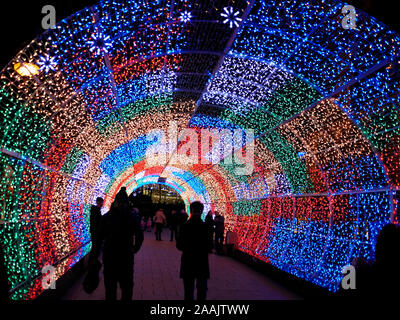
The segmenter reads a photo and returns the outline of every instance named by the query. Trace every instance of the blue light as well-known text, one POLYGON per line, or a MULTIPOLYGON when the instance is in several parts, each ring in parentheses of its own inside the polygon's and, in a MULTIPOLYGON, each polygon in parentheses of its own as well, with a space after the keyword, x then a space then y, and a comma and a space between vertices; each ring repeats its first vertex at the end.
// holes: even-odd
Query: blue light
POLYGON ((298 152, 298 156, 300 159, 304 159, 305 155, 306 157, 306 152, 298 152))
POLYGON ((98 34, 93 34, 92 37, 93 40, 87 42, 91 47, 90 46, 90 51, 95 51, 95 54, 99 55, 103 50, 106 53, 108 53, 108 49, 111 48, 112 45, 110 40, 110 36, 105 36, 101 33, 96 33, 98 34))
POLYGON ((39 59, 38 64, 40 67, 39 71, 43 71, 44 70, 46 74, 51 70, 53 71, 57 70, 55 68, 57 64, 55 61, 55 57, 51 57, 48 55, 44 55, 46 56, 41 56, 39 59))

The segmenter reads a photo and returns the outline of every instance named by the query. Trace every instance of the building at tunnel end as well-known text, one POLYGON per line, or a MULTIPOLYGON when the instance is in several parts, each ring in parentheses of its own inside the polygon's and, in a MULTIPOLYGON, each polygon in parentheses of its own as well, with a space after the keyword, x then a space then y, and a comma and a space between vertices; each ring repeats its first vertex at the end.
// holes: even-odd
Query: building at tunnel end
POLYGON ((107 209, 122 186, 130 193, 146 185, 162 183, 178 193, 187 207, 194 201, 204 202, 204 212, 217 211, 225 217, 226 230, 236 234, 238 250, 290 274, 333 292, 339 291, 343 268, 357 258, 373 262, 378 232, 388 223, 399 223, 400 177, 400 79, 399 75, 400 35, 362 10, 337 0, 220 0, 102 0, 68 17, 33 40, 2 69, 0 76, 0 237, 11 300, 31 300, 43 293, 43 281, 50 265, 58 280, 91 250, 89 211, 97 196, 104 198, 107 209), (232 157, 243 161, 227 161, 226 142, 213 147, 209 141, 221 139, 221 132, 233 138, 232 157), (163 162, 150 161, 161 150, 167 150, 163 162), (182 160, 190 148, 197 153, 194 161, 182 160), (236 169, 251 162, 252 170, 244 173, 236 169), (205 149, 201 138, 204 131, 209 132, 205 149), (178 132, 175 141, 164 139, 174 133, 178 132), (150 139, 150 132, 162 132, 150 139))

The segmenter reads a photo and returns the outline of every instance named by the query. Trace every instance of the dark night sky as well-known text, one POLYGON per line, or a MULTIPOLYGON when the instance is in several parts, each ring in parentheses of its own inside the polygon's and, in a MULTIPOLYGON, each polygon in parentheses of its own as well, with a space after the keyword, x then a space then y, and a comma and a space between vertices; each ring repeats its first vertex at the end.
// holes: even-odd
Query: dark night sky
MULTIPOLYGON (((1 3, 0 20, 2 46, 0 52, 0 70, 28 43, 43 31, 41 27, 41 21, 44 15, 40 12, 43 6, 49 4, 55 6, 57 14, 57 22, 77 11, 97 2, 97 0, 26 0, 22 1, 16 0, 7 0, 6 8, 3 0, 1 3)), ((400 33, 400 18, 397 14, 397 11, 393 4, 396 0, 386 1, 388 0, 348 0, 347 2, 353 4, 358 8, 362 9, 383 22, 400 33)))
POLYGON ((0 70, 22 49, 35 38, 44 31, 41 26, 41 21, 44 16, 41 12, 43 5, 53 5, 56 9, 56 16, 57 22, 86 7, 94 4, 98 2, 97 0, 22 0, 4 0, 0 2, 1 14, 0 22, 2 47, 0 53, 0 70))

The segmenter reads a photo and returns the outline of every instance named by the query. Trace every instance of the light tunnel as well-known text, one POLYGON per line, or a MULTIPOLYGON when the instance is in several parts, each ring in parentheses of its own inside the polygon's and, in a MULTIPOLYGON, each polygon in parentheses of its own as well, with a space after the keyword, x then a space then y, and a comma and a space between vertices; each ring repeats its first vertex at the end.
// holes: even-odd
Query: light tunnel
POLYGON ((0 104, 0 167, 1 209, 0 240, 4 250, 11 299, 33 299, 42 293, 42 267, 49 265, 56 267, 56 278, 60 277, 90 251, 88 211, 95 198, 102 195, 108 207, 121 186, 133 190, 142 185, 162 181, 179 192, 186 204, 199 200, 205 203, 206 210, 217 210, 225 216, 227 229, 238 234, 238 249, 286 272, 334 292, 338 290, 343 268, 355 257, 373 259, 376 236, 385 223, 398 223, 400 176, 399 78, 392 75, 399 58, 400 36, 382 23, 356 8, 356 29, 343 25, 345 3, 339 1, 309 0, 194 1, 178 0, 104 0, 71 16, 36 38, 1 71, 0 104), (160 142, 144 139, 151 130, 167 130, 171 122, 175 122, 180 133, 186 128, 226 130, 254 130, 254 138, 245 142, 254 146, 254 169, 250 175, 238 175, 231 164, 204 161, 191 164, 167 163, 163 165, 150 165, 146 153, 149 147, 160 142))

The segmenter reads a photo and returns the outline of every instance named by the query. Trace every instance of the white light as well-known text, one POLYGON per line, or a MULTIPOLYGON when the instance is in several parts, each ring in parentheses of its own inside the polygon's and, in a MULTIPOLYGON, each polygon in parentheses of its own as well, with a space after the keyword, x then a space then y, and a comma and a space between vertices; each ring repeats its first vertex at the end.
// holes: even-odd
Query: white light
POLYGON ((98 55, 103 51, 108 54, 108 50, 111 46, 110 37, 108 36, 104 36, 103 34, 99 33, 97 34, 93 34, 92 37, 93 40, 87 42, 91 47, 90 46, 90 51, 96 51, 94 52, 98 55))
POLYGON ((39 71, 43 71, 44 70, 46 74, 51 70, 54 71, 56 70, 55 67, 57 65, 55 61, 55 57, 51 57, 48 55, 46 55, 39 58, 38 64, 40 67, 39 71))
POLYGON ((180 17, 180 20, 185 23, 189 22, 191 20, 192 16, 190 12, 186 11, 182 13, 180 17))
POLYGON ((232 6, 229 7, 224 7, 224 12, 221 13, 221 16, 225 18, 223 21, 224 25, 225 24, 229 23, 230 28, 233 28, 233 26, 238 27, 239 27, 239 22, 243 20, 239 17, 237 16, 241 13, 238 11, 234 11, 232 6))

